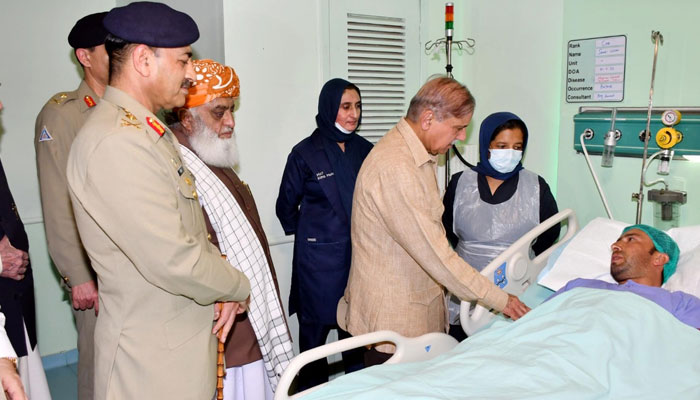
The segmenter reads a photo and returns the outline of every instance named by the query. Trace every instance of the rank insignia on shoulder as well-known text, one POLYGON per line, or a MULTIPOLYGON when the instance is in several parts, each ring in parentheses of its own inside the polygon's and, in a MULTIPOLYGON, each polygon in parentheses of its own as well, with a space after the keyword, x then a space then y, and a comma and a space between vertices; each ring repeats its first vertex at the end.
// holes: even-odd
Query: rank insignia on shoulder
POLYGON ((121 121, 121 126, 123 127, 127 126, 130 127, 134 127, 138 129, 142 128, 141 127, 141 125, 138 121, 136 122, 131 121, 123 118, 121 121))
POLYGON ((127 110, 122 107, 120 107, 123 111, 125 115, 124 116, 121 120, 121 126, 124 127, 134 127, 138 129, 142 128, 141 127, 141 124, 135 116, 127 110))
POLYGON ((57 104, 61 104, 67 97, 67 93, 63 93, 53 98, 50 100, 57 104))
POLYGON ((125 112, 125 117, 132 121, 136 121, 137 119, 134 115, 127 110, 123 108, 121 109, 125 112))
POLYGON ((165 132, 165 129, 157 120, 150 117, 146 117, 146 121, 149 126, 160 136, 162 137, 165 132))
POLYGON ((38 142, 50 141, 54 139, 53 138, 50 134, 46 127, 44 126, 39 136, 38 142))
POLYGON ((96 104, 96 103, 92 97, 88 95, 85 95, 83 101, 84 99, 85 104, 90 108, 95 106, 96 104))

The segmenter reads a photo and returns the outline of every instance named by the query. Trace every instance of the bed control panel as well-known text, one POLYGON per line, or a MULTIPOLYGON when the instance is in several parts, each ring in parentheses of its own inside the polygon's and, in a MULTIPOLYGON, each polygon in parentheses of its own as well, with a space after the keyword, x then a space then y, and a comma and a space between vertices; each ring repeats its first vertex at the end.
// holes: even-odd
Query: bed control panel
POLYGON ((495 285, 502 289, 508 284, 508 281, 506 275, 506 267, 507 263, 505 262, 499 266, 494 272, 493 281, 495 285))

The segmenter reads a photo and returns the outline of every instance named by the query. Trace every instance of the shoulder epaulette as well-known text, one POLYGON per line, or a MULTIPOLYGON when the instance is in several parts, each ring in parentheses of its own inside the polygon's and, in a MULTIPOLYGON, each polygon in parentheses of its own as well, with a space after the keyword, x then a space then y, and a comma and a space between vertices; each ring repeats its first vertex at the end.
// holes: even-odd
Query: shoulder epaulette
POLYGON ((69 96, 65 93, 62 93, 52 97, 50 101, 56 104, 62 104, 68 97, 69 96))
POLYGON ((78 93, 77 95, 77 91, 73 91, 71 92, 62 92, 53 96, 49 101, 49 104, 63 105, 73 100, 77 99, 78 93))
POLYGON ((120 110, 122 114, 120 116, 120 125, 123 127, 133 127, 139 129, 143 128, 141 122, 130 112, 126 109, 120 106, 120 110))

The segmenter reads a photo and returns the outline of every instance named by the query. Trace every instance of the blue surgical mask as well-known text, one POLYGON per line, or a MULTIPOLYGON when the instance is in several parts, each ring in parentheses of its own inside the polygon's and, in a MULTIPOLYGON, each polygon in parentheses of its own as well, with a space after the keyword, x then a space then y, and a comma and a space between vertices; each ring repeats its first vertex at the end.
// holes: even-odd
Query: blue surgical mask
POLYGON ((522 151, 510 149, 489 149, 490 157, 488 161, 495 170, 501 173, 508 173, 514 170, 522 158, 522 151))
POLYGON ((345 134, 351 134, 352 132, 353 131, 349 131, 344 128, 337 122, 335 122, 335 127, 339 130, 345 134))

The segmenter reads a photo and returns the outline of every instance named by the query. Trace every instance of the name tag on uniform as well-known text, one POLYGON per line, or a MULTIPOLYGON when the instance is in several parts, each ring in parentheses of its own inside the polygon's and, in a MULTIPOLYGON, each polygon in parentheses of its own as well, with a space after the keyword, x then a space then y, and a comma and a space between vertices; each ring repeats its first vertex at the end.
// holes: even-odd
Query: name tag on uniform
POLYGON ((326 178, 334 176, 334 172, 332 172, 324 173, 323 171, 316 173, 317 180, 321 180, 326 178))

